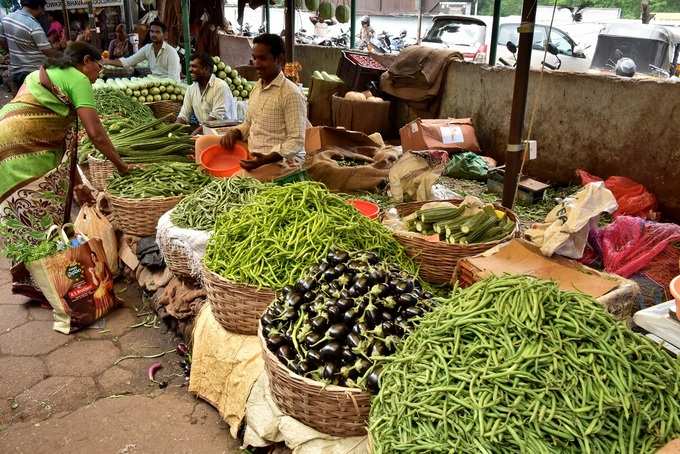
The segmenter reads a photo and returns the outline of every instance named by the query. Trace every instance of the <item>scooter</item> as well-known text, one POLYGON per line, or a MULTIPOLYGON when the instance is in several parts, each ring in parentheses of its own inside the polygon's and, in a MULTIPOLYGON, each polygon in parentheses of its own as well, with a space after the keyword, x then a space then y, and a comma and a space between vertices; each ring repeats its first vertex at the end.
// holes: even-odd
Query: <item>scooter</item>
MULTIPOLYGON (((561 68, 562 62, 558 55, 558 49, 551 43, 547 43, 547 52, 555 57, 557 61, 556 66, 544 60, 541 63, 543 66, 551 70, 556 71, 561 68)), ((501 57, 498 60, 501 64, 507 67, 515 68, 517 64, 517 45, 510 41, 506 42, 506 48, 510 51, 513 57, 513 62, 511 63, 501 57)))
POLYGON ((399 35, 391 40, 391 51, 398 53, 408 45, 406 42, 407 31, 406 30, 402 30, 399 35))

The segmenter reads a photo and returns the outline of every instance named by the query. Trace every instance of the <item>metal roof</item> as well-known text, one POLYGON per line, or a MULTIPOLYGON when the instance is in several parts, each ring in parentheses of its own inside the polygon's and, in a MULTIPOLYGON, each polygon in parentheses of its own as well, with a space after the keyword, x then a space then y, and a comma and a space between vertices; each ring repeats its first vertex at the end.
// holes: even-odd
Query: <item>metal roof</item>
POLYGON ((599 36, 615 36, 654 40, 667 42, 680 40, 680 34, 676 31, 659 25, 622 23, 611 23, 605 27, 599 36))

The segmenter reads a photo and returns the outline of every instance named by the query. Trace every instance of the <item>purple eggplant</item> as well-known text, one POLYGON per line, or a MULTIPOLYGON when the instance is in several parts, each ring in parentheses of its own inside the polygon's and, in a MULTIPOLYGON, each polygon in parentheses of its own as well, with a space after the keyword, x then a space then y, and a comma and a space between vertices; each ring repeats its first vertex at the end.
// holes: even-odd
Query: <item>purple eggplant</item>
POLYGON ((337 342, 333 341, 323 346, 319 351, 320 356, 322 360, 327 362, 335 360, 339 358, 342 349, 341 345, 337 342))

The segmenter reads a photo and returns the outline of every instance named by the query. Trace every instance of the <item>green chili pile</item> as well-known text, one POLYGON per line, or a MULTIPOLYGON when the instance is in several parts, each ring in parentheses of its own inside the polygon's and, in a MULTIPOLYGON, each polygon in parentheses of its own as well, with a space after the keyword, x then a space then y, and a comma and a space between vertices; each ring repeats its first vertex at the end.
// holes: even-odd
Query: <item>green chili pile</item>
POLYGON ((171 220, 177 227, 201 230, 212 230, 218 216, 231 208, 247 203, 257 191, 267 187, 268 185, 252 178, 228 178, 214 181, 200 190, 182 200, 173 210, 171 216, 171 220))
POLYGON ((212 181, 211 177, 201 172, 194 163, 164 163, 162 164, 149 164, 142 168, 133 168, 128 174, 122 175, 117 173, 112 176, 107 185, 107 192, 115 196, 131 198, 165 197, 185 195, 190 194, 212 181))
POLYGON ((230 210, 218 218, 204 257, 204 264, 212 271, 231 281, 276 289, 292 284, 310 267, 325 257, 331 249, 336 248, 351 251, 365 250, 374 252, 380 257, 412 273, 417 269, 402 247, 382 225, 363 216, 342 198, 329 192, 322 184, 306 181, 280 187, 276 186, 261 191, 247 204, 230 210))
POLYGON ((385 358, 379 394, 372 404, 369 429, 376 453, 423 452, 489 453, 610 452, 642 453, 653 452, 665 442, 680 435, 679 364, 657 345, 615 320, 593 299, 580 293, 560 291, 555 283, 517 276, 486 279, 465 290, 455 290, 450 298, 441 300, 432 312, 423 316, 414 331, 397 348, 396 354, 385 358))

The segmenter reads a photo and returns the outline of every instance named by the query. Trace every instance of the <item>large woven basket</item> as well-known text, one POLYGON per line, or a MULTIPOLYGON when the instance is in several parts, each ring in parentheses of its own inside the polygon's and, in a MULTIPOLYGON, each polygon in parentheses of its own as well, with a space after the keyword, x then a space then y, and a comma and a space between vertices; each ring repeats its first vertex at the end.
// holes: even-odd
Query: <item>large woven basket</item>
POLYGON ((255 287, 231 282, 202 266, 202 279, 213 314, 217 321, 228 331, 248 335, 256 335, 260 318, 262 314, 275 297, 275 293, 268 289, 259 289, 255 287))
POLYGON ((366 435, 367 431, 366 427, 370 409, 371 395, 359 389, 328 385, 297 375, 284 366, 267 347, 260 326, 258 332, 262 347, 265 369, 269 379, 270 387, 274 399, 281 411, 312 428, 320 432, 339 437, 360 436, 366 435))
POLYGON ((173 101, 157 101, 159 102, 146 103, 152 111, 155 117, 160 119, 164 117, 167 122, 175 122, 179 113, 181 109, 181 104, 173 101))
MULTIPOLYGON (((510 210, 501 206, 494 207, 505 212, 509 219, 515 223, 515 229, 503 239, 492 242, 464 245, 452 244, 442 241, 437 242, 429 241, 422 237, 400 232, 394 232, 394 236, 406 250, 407 254, 415 259, 419 266, 419 275, 426 281, 433 284, 443 284, 451 282, 456 265, 459 259, 479 254, 499 244, 510 240, 519 234, 519 224, 517 216, 510 210)), ((425 204, 433 201, 423 201, 421 202, 411 202, 400 204, 395 207, 400 217, 404 217, 417 211, 425 204)), ((443 201, 455 204, 462 203, 461 199, 443 201)))
POLYGON ((166 265, 175 276, 184 279, 194 279, 189 268, 192 258, 187 253, 187 249, 181 246, 174 240, 169 240, 163 245, 159 244, 160 249, 166 265))
POLYGON ((105 191, 108 179, 112 176, 115 171, 115 166, 110 161, 97 159, 90 156, 88 159, 88 164, 90 181, 96 190, 105 191))
POLYGON ((182 200, 183 196, 165 197, 156 197, 137 199, 119 197, 107 194, 111 205, 113 217, 117 228, 126 234, 143 237, 155 235, 158 221, 163 214, 171 209, 182 200))

